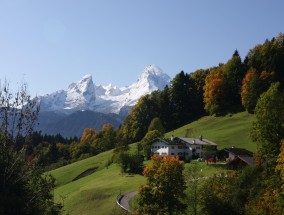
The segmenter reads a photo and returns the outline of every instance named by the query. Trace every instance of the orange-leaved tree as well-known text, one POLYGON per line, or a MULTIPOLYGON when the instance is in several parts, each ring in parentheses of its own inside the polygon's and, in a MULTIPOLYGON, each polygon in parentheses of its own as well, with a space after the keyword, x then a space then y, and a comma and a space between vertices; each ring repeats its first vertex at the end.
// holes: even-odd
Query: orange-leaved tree
POLYGON ((184 164, 180 161, 178 157, 158 156, 153 156, 151 159, 151 164, 145 168, 143 173, 147 178, 146 184, 139 187, 138 204, 139 205, 138 212, 140 214, 173 214, 185 212, 186 206, 182 201, 185 197, 184 191, 185 189, 185 182, 183 174, 184 164))
POLYGON ((206 76, 204 90, 204 98, 205 110, 211 115, 215 114, 219 114, 222 108, 224 101, 224 73, 222 68, 221 67, 217 67, 212 69, 208 75, 206 76))

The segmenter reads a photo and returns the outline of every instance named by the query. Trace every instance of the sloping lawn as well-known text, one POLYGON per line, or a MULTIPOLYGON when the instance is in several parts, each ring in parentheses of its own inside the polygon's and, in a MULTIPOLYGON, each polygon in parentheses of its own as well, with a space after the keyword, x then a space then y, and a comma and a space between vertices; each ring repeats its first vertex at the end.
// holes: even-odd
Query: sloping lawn
POLYGON ((55 197, 55 201, 60 202, 63 198, 64 202, 64 214, 103 214, 101 215, 110 214, 114 214, 115 210, 119 214, 122 210, 116 206, 116 199, 119 193, 126 193, 137 189, 139 185, 144 183, 145 179, 143 176, 137 175, 126 175, 122 176, 120 173, 120 169, 118 165, 114 164, 109 167, 109 169, 105 168, 92 174, 88 176, 56 188, 54 192, 55 197))
POLYGON ((112 155, 112 150, 106 152, 104 152, 92 157, 67 165, 51 171, 48 173, 51 173, 56 179, 56 187, 61 186, 70 182, 77 176, 83 172, 91 168, 98 167, 98 171, 105 167, 108 160, 109 159, 111 159, 112 155))
POLYGON ((173 131, 167 133, 165 137, 169 137, 172 135, 179 137, 185 137, 186 135, 189 137, 198 137, 201 135, 205 138, 210 140, 218 144, 218 149, 222 149, 227 147, 231 147, 233 146, 250 150, 254 152, 256 151, 256 144, 251 141, 249 136, 249 132, 254 115, 243 112, 237 114, 220 117, 209 116, 203 117, 198 120, 193 122, 173 131))

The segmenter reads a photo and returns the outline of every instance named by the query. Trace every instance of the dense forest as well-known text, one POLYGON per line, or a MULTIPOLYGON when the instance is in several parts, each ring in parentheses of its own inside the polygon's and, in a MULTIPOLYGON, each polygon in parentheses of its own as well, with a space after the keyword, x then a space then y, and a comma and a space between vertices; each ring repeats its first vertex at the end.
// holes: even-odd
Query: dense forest
POLYGON ((119 129, 124 142, 131 143, 141 140, 147 132, 147 130, 152 120, 157 117, 161 121, 165 131, 169 131, 192 121, 206 114, 214 115, 218 116, 245 110, 250 113, 254 113, 257 102, 261 94, 268 90, 271 84, 276 82, 280 82, 280 88, 284 89, 284 34, 279 34, 276 38, 268 39, 262 44, 256 46, 250 50, 243 61, 239 55, 238 51, 235 51, 232 56, 225 64, 221 63, 217 66, 207 69, 201 69, 189 74, 182 71, 175 76, 171 82, 170 86, 165 87, 164 91, 159 91, 142 97, 136 105, 131 111, 119 129))

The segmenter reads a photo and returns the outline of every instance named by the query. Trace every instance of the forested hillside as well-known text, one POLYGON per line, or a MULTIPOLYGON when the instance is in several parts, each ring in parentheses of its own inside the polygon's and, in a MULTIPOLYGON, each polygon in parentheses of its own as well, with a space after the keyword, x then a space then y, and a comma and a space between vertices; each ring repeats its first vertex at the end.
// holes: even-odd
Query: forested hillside
POLYGON ((278 81, 282 90, 284 86, 284 34, 279 34, 276 38, 268 39, 262 44, 257 45, 249 51, 243 61, 236 50, 230 59, 225 63, 221 63, 211 68, 206 68, 200 69, 192 73, 187 73, 182 71, 175 76, 171 82, 170 86, 166 86, 163 91, 157 91, 149 95, 142 97, 126 118, 119 130, 123 142, 130 143, 140 140, 147 132, 148 128, 153 118, 159 118, 165 130, 169 131, 188 123, 206 114, 218 116, 245 110, 253 114, 257 101, 263 92, 267 91, 271 84, 278 81))

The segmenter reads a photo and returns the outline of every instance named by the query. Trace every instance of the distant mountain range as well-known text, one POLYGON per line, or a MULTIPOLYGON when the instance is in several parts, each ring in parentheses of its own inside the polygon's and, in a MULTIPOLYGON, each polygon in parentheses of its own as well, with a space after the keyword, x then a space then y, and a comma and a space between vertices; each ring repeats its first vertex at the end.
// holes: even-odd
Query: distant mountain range
POLYGON ((103 124, 110 123, 115 127, 119 126, 127 115, 130 109, 136 104, 140 97, 150 93, 156 90, 161 90, 167 85, 169 85, 171 78, 158 67, 154 65, 149 65, 144 70, 136 82, 126 87, 117 87, 110 84, 106 86, 98 85, 93 84, 92 75, 86 75, 76 83, 70 84, 67 90, 61 90, 39 97, 41 109, 40 108, 39 123, 37 129, 47 134, 60 134, 66 137, 74 136, 78 137, 82 135, 84 128, 90 127, 99 130, 102 128, 103 124))

